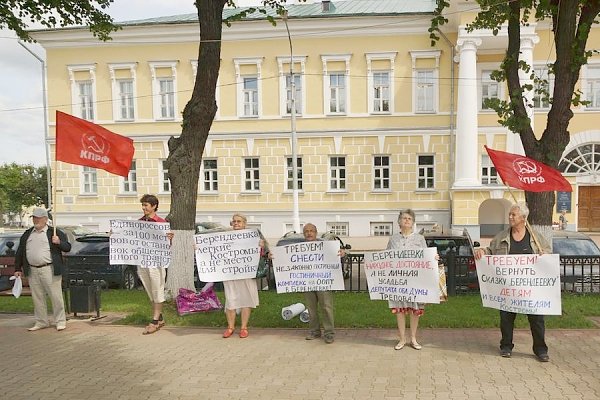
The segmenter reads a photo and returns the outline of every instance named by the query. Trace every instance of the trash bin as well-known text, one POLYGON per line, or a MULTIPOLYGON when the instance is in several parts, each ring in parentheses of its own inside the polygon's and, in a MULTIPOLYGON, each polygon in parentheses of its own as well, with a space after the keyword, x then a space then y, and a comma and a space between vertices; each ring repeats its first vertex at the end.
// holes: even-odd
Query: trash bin
POLYGON ((100 288, 96 285, 71 285, 69 290, 70 298, 70 308, 75 317, 78 313, 91 313, 95 311, 98 318, 100 313, 100 288))

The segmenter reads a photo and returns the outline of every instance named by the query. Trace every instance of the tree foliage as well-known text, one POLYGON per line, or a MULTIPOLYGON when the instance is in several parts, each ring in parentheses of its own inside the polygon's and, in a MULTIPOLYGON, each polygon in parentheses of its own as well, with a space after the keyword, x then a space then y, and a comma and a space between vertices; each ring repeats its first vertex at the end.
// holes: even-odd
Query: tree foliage
MULTIPOLYGON (((571 106, 576 106, 582 103, 580 92, 575 89, 581 68, 594 53, 586 48, 591 28, 600 12, 600 0, 513 0, 509 1, 487 0, 474 0, 480 8, 474 21, 467 26, 467 31, 472 32, 478 29, 490 29, 495 35, 507 28, 508 46, 500 69, 493 74, 493 79, 507 84, 509 96, 508 101, 496 100, 488 103, 497 113, 500 118, 499 123, 520 136, 526 155, 556 168, 564 151, 570 140, 569 123, 573 116, 571 106), (533 85, 520 83, 518 72, 522 71, 536 83, 544 83, 543 78, 535 75, 533 67, 519 58, 521 41, 521 28, 529 23, 544 20, 550 20, 553 34, 553 43, 556 59, 548 63, 549 72, 554 75, 554 89, 552 94, 541 90, 538 94, 549 99, 551 104, 543 134, 538 138, 531 127, 531 122, 527 112, 533 105, 528 103, 525 97, 526 92, 533 90, 533 85)), ((526 198, 531 210, 530 219, 532 223, 542 225, 551 225, 554 192, 532 193, 526 191, 526 198)), ((437 30, 448 21, 443 12, 451 5, 447 0, 438 0, 438 6, 430 30, 431 41, 438 41, 437 30)))
POLYGON ((92 1, 70 0, 0 0, 0 29, 8 29, 14 31, 21 40, 32 41, 27 31, 31 25, 41 25, 47 28, 52 28, 79 25, 84 25, 88 26, 93 35, 102 40, 108 40, 111 32, 118 29, 113 23, 113 19, 104 12, 114 0, 98 0, 92 1))
POLYGON ((35 167, 32 165, 20 165, 13 163, 0 166, 0 214, 8 216, 9 220, 13 220, 17 216, 21 216, 23 207, 35 206, 45 204, 47 204, 47 173, 45 167, 35 167))

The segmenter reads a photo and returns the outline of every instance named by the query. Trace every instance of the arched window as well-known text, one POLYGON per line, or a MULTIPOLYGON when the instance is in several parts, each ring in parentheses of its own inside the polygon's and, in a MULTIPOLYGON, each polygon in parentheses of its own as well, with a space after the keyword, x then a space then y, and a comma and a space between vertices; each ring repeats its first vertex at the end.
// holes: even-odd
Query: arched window
POLYGON ((588 143, 590 144, 583 144, 572 150, 561 159, 558 168, 561 172, 569 174, 582 174, 587 175, 596 172, 600 172, 600 144, 588 143))

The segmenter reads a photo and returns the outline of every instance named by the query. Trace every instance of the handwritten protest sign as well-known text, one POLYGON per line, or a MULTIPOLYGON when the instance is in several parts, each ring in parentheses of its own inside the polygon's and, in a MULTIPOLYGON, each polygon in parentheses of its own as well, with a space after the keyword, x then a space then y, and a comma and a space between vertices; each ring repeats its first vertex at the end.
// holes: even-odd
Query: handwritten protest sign
POLYGON ((344 281, 342 273, 339 253, 339 241, 309 241, 280 246, 271 249, 273 260, 273 268, 276 281, 277 293, 319 291, 344 290, 344 281))
POLYGON ((213 282, 254 278, 256 277, 260 254, 259 240, 260 236, 257 230, 245 229, 195 235, 196 250, 195 254, 199 278, 202 282, 213 282))
POLYGON ((385 251, 365 253, 365 272, 371 300, 384 300, 429 303, 440 303, 440 297, 438 263, 435 258, 437 251, 434 247, 423 249, 390 249, 385 251))
POLYGON ((111 265, 123 264, 134 265, 138 265, 144 268, 168 267, 171 259, 171 253, 170 242, 166 234, 170 231, 170 224, 133 220, 110 220, 111 232, 109 242, 109 261, 111 265))
POLYGON ((483 306, 500 310, 518 313, 544 315, 561 315, 561 300, 559 270, 559 254, 551 254, 540 255, 534 254, 526 254, 524 255, 485 255, 476 263, 481 296, 483 306))

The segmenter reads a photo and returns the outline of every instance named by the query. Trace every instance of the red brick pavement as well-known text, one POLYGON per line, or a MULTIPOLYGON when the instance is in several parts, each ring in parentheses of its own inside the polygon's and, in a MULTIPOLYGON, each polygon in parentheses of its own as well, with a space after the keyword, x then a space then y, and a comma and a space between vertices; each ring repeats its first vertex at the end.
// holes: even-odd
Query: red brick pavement
POLYGON ((221 329, 199 328, 165 328, 153 335, 143 336, 140 327, 110 325, 110 318, 100 322, 70 321, 67 330, 46 329, 36 332, 25 331, 32 322, 32 316, 0 314, 1 399, 59 399, 315 399, 596 399, 600 398, 600 329, 584 330, 548 330, 547 335, 551 359, 549 363, 538 363, 530 352, 531 338, 527 330, 516 330, 513 358, 505 359, 498 356, 497 345, 499 334, 498 330, 464 329, 425 329, 420 332, 420 340, 424 347, 420 352, 407 347, 399 351, 394 351, 395 331, 374 329, 338 330, 335 343, 327 345, 321 340, 305 341, 303 330, 269 329, 250 329, 250 338, 221 339, 221 329))

